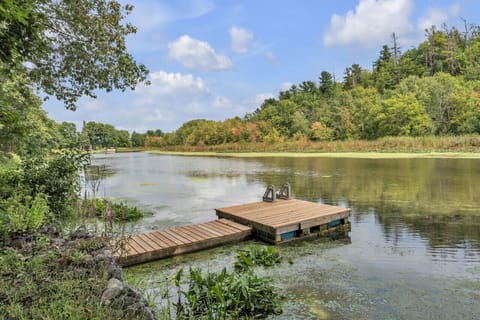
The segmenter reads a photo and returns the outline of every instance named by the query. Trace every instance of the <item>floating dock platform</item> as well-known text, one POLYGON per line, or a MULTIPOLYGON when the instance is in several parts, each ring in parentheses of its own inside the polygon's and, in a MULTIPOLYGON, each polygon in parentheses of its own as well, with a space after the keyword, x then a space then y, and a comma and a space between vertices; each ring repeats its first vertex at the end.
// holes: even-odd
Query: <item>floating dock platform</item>
POLYGON ((293 199, 278 199, 270 202, 265 201, 239 205, 216 209, 216 213, 219 219, 213 221, 124 237, 114 241, 115 251, 114 255, 119 263, 124 266, 128 266, 209 248, 229 243, 242 241, 252 236, 273 244, 278 244, 295 240, 316 237, 328 236, 335 232, 345 234, 350 231, 349 215, 351 209, 293 199))
POLYGON ((252 228, 224 219, 220 219, 211 222, 179 227, 158 231, 134 235, 117 240, 115 244, 116 249, 114 254, 118 262, 123 266, 128 266, 169 257, 177 255, 214 247, 225 244, 241 241, 251 237, 252 228))
POLYGON ((241 224, 252 227, 254 236, 273 244, 277 244, 293 240, 309 237, 317 237, 327 235, 334 231, 349 232, 351 228, 350 227, 349 217, 351 209, 294 199, 286 200, 279 199, 273 202, 257 202, 216 209, 217 216, 222 219, 228 219, 241 224))

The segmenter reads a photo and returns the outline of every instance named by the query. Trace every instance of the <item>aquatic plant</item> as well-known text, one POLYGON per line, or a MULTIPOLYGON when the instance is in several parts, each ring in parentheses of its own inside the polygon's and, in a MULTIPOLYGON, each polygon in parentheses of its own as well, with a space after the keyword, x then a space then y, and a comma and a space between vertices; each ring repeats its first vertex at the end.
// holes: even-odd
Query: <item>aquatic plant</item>
POLYGON ((228 272, 225 267, 219 273, 211 272, 204 272, 199 268, 190 268, 186 290, 182 289, 183 269, 179 270, 175 278, 175 284, 177 288, 178 296, 178 302, 173 304, 178 319, 227 319, 250 318, 264 318, 270 315, 277 315, 282 313, 280 298, 275 288, 272 284, 272 279, 267 277, 261 277, 257 275, 251 270, 244 272, 228 272))
POLYGON ((245 249, 242 249, 237 252, 236 260, 234 264, 235 270, 240 271, 244 271, 255 265, 259 265, 263 266, 268 267, 281 263, 281 257, 277 249, 271 246, 249 246, 245 249))
POLYGON ((121 221, 134 221, 140 219, 144 217, 144 212, 134 206, 130 206, 125 203, 119 202, 119 203, 110 201, 106 199, 100 198, 95 199, 91 199, 85 200, 84 207, 86 207, 88 213, 91 210, 95 216, 99 217, 103 217, 108 220, 121 221))

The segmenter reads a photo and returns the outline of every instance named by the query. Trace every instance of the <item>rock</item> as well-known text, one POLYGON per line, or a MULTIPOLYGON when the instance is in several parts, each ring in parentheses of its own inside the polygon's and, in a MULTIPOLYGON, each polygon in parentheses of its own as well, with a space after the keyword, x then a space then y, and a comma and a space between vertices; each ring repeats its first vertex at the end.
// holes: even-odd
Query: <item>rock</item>
POLYGON ((26 246, 27 241, 27 237, 19 237, 12 239, 10 242, 10 246, 17 249, 21 249, 26 246))
POLYGON ((92 265, 93 267, 94 263, 94 260, 92 256, 93 255, 87 254, 85 254, 84 259, 83 259, 85 264, 88 265, 92 265))
POLYGON ((45 226, 41 227, 38 231, 38 233, 50 236, 51 237, 58 237, 60 236, 59 227, 58 227, 54 225, 48 225, 50 226, 45 226))
POLYGON ((106 270, 107 271, 107 275, 108 279, 112 279, 112 278, 120 280, 124 279, 123 278, 123 271, 121 267, 114 263, 109 263, 106 270))
POLYGON ((124 284, 120 280, 113 278, 108 281, 108 285, 107 288, 109 289, 118 287, 119 288, 122 290, 124 288, 124 284))
POLYGON ((124 287, 123 283, 120 280, 113 278, 109 280, 107 289, 103 292, 101 299, 101 303, 105 305, 109 305, 112 301, 114 299, 119 295, 124 287))
POLYGON ((128 305, 128 310, 125 318, 130 320, 137 319, 153 320, 157 319, 156 315, 153 313, 151 309, 140 303, 136 303, 129 306, 128 305))
POLYGON ((71 238, 72 240, 81 239, 87 239, 92 237, 88 232, 84 226, 80 226, 76 231, 72 233, 71 238))
POLYGON ((65 240, 61 238, 53 238, 50 240, 51 244, 52 244, 58 247, 60 247, 64 245, 65 244, 65 240))

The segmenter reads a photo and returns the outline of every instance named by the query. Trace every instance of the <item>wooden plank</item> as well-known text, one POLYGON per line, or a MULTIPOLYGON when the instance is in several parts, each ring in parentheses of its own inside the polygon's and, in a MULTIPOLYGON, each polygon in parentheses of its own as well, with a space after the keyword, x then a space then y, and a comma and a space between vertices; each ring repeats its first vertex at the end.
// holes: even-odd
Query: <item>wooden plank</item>
POLYGON ((135 247, 135 250, 140 253, 148 252, 150 250, 145 247, 147 246, 142 245, 142 241, 139 241, 136 236, 132 236, 128 241, 132 244, 133 247, 135 247))
POLYGON ((216 223, 209 225, 216 230, 224 232, 226 234, 232 234, 236 232, 238 232, 238 230, 231 227, 225 224, 220 223, 216 221, 214 222, 216 223))
POLYGON ((238 208, 230 207, 216 209, 217 212, 220 212, 233 215, 245 217, 254 216, 261 216, 265 214, 269 215, 286 210, 286 208, 298 206, 297 200, 280 200, 276 202, 263 202, 253 203, 254 207, 247 206, 243 209, 242 206, 238 206, 238 208))
POLYGON ((188 232, 181 228, 175 228, 175 234, 182 237, 187 240, 188 240, 188 243, 190 243, 198 241, 196 238, 191 236, 188 232))
POLYGON ((162 234, 166 236, 178 245, 186 244, 190 242, 189 241, 179 236, 173 231, 175 229, 167 229, 162 231, 162 234))
POLYGON ((123 252, 123 254, 130 255, 135 255, 141 253, 136 250, 135 249, 131 244, 130 242, 127 242, 125 246, 125 252, 123 252))
POLYGON ((139 252, 135 250, 135 248, 131 246, 130 242, 128 241, 129 237, 122 237, 117 241, 113 241, 111 242, 113 247, 118 249, 120 250, 124 250, 124 252, 119 252, 121 253, 132 252, 132 254, 135 254, 139 253, 139 252))
POLYGON ((335 217, 339 214, 343 216, 347 215, 348 217, 348 211, 340 211, 336 210, 336 211, 331 210, 333 211, 326 213, 328 214, 319 215, 309 214, 309 212, 308 212, 300 214, 298 215, 300 216, 293 219, 280 219, 271 224, 275 228, 287 225, 293 222, 294 223, 301 223, 314 220, 318 220, 322 221, 327 220, 328 222, 331 220, 337 220, 333 217, 335 217))
POLYGON ((214 228, 209 228, 209 227, 203 224, 199 224, 201 225, 196 225, 196 227, 202 229, 206 231, 213 235, 216 236, 221 236, 225 235, 224 233, 220 233, 220 232, 213 229, 214 228))
POLYGON ((228 225, 235 228, 240 231, 245 231, 252 228, 249 227, 241 224, 239 224, 227 219, 219 219, 218 222, 224 224, 228 225))
POLYGON ((127 266, 163 258, 179 254, 191 252, 235 241, 240 241, 250 236, 252 229, 248 227, 241 227, 242 231, 233 227, 221 222, 215 221, 201 224, 174 228, 130 237, 126 244, 130 248, 125 256, 116 256, 120 264, 127 266), (147 247, 152 248, 157 247, 149 251, 144 251, 147 247), (139 248, 139 252, 135 251, 134 247, 139 248), (189 242, 186 242, 188 238, 189 242))
POLYGON ((167 248, 172 247, 174 247, 178 245, 178 244, 170 239, 167 235, 163 234, 162 230, 157 232, 156 231, 153 235, 163 241, 167 246, 167 248))
POLYGON ((268 220, 264 222, 275 227, 284 225, 290 222, 299 222, 318 218, 322 218, 334 215, 340 212, 345 212, 344 210, 340 210, 337 208, 326 208, 322 211, 319 211, 314 208, 310 208, 308 209, 300 210, 296 212, 291 215, 287 215, 281 216, 276 219, 268 220))
POLYGON ((282 212, 274 216, 270 216, 265 220, 271 220, 276 221, 274 220, 293 219, 300 219, 304 216, 312 217, 316 216, 320 216, 330 214, 330 213, 339 211, 339 208, 335 207, 327 206, 300 206, 295 208, 295 210, 290 210, 282 212))
POLYGON ((144 248, 148 249, 148 251, 155 250, 158 248, 156 245, 152 244, 150 239, 146 237, 142 234, 137 234, 136 237, 137 242, 139 242, 139 244, 141 240, 141 244, 144 248))
POLYGON ((301 227, 302 229, 311 227, 323 224, 340 219, 348 218, 348 217, 350 213, 349 211, 344 211, 346 212, 340 212, 333 215, 331 215, 327 217, 320 217, 313 219, 308 220, 301 223, 301 227))
POLYGON ((150 239, 150 241, 151 241, 156 244, 156 246, 160 248, 164 248, 168 247, 168 246, 157 238, 152 235, 152 233, 145 233, 144 236, 150 239))
POLYGON ((190 229, 191 232, 196 234, 203 239, 207 239, 211 238, 212 235, 208 232, 204 230, 200 229, 194 225, 190 226, 186 226, 190 229))
POLYGON ((179 230, 189 235, 193 240, 194 241, 200 241, 205 239, 204 236, 201 236, 196 233, 189 228, 185 227, 187 226, 183 226, 179 228, 176 228, 176 230, 179 230))
POLYGON ((235 210, 230 210, 230 207, 218 209, 217 214, 220 218, 228 218, 243 223, 252 225, 259 224, 274 228, 286 226, 290 224, 296 224, 314 218, 331 214, 335 214, 339 211, 350 211, 346 208, 341 208, 329 205, 315 203, 299 200, 291 199, 293 200, 278 200, 278 204, 272 203, 268 204, 260 203, 255 203, 247 207, 249 211, 243 212, 241 210, 246 207, 238 206, 234 207, 235 210), (256 211, 251 211, 252 208, 257 208, 256 211), (260 205, 261 210, 257 210, 260 205))

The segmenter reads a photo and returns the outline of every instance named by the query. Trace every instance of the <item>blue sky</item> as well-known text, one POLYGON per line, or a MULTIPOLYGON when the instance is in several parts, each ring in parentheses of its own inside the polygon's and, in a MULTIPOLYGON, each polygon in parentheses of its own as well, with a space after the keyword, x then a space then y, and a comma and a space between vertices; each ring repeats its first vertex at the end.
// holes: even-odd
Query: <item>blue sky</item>
POLYGON ((137 61, 145 64, 150 70, 151 86, 139 85, 135 91, 104 93, 100 91, 97 100, 82 98, 76 112, 65 110, 62 103, 51 98, 43 106, 53 120, 75 122, 79 131, 83 120, 113 124, 118 129, 141 132, 151 129, 160 129, 166 132, 174 131, 184 122, 194 119, 223 120, 230 117, 243 116, 259 107, 265 98, 278 96, 279 91, 287 89, 293 84, 309 80, 316 81, 323 70, 331 72, 341 81, 345 68, 356 62, 368 70, 377 58, 383 44, 391 45, 391 34, 395 32, 403 52, 424 40, 424 29, 432 25, 463 26, 462 17, 470 23, 479 24, 480 7, 476 0, 439 0, 435 1, 393 0, 297 0, 260 0, 238 1, 228 0, 122 1, 136 6, 128 20, 138 27, 138 32, 128 38, 127 46, 137 61))

